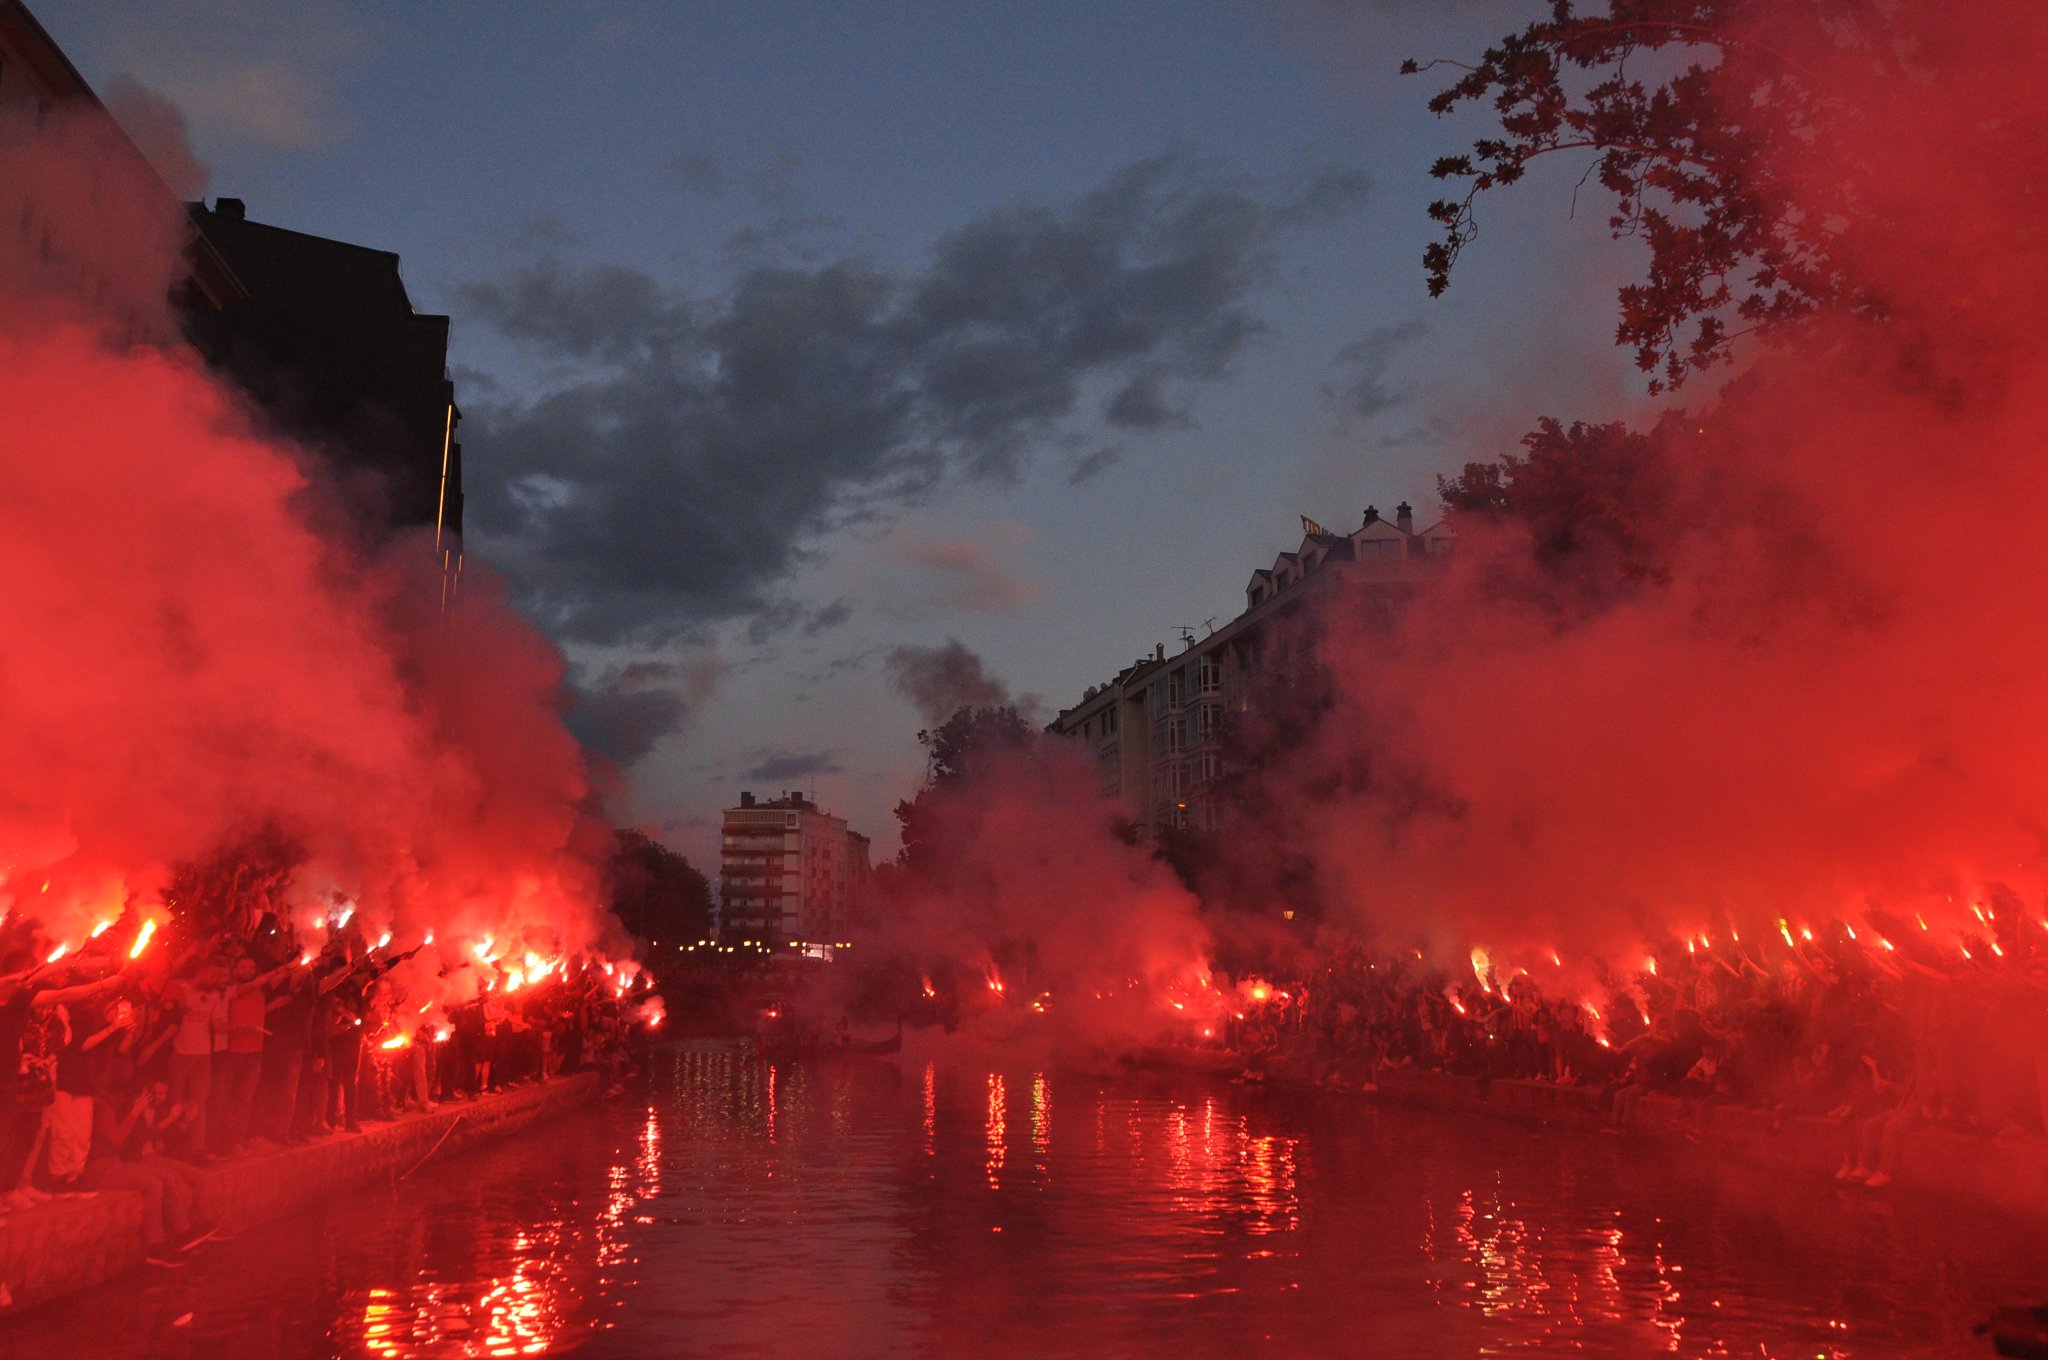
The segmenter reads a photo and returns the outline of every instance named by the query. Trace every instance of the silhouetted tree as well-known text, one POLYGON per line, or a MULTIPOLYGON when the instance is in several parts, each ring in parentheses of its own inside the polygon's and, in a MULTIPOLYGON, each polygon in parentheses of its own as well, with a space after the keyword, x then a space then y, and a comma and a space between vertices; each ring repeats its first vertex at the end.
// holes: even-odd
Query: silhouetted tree
POLYGON ((1600 602, 1640 585, 1661 583, 1668 577, 1658 549, 1670 500, 1665 452, 1687 427, 1682 417, 1672 417, 1650 433, 1634 432, 1620 422, 1598 425, 1545 418, 1521 440, 1522 450, 1495 461, 1469 463, 1454 477, 1438 477, 1438 493, 1448 511, 1481 520, 1518 523, 1527 531, 1535 560, 1551 578, 1570 585, 1589 602, 1600 602))
POLYGON ((619 830, 615 851, 607 867, 606 882, 612 909, 630 932, 645 939, 679 943, 710 937, 712 925, 712 898, 707 878, 678 853, 637 831, 619 830))
POLYGON ((933 791, 946 789, 973 773, 979 764, 998 752, 1025 753, 1035 748, 1041 733, 1012 706, 960 708, 938 728, 920 731, 916 736, 927 751, 927 783, 914 798, 898 803, 895 812, 901 826, 902 851, 899 859, 907 868, 919 866, 929 854, 927 819, 922 814, 933 791))
POLYGON ((1591 170, 1615 198, 1609 229, 1648 245, 1647 275, 1621 289, 1617 343, 1632 346, 1655 391, 1725 358, 1734 335, 1837 305, 1877 312, 1880 302, 1845 265, 1844 236, 1872 225, 1865 207, 1873 172, 1846 150, 1852 140, 1834 135, 1859 113, 1849 89, 1940 80, 1939 5, 1858 0, 1613 0, 1589 5, 1553 0, 1548 17, 1504 38, 1473 62, 1404 62, 1406 73, 1450 65, 1464 73, 1429 102, 1440 115, 1467 101, 1488 101, 1499 115, 1500 134, 1476 139, 1470 153, 1439 158, 1431 173, 1466 185, 1463 195, 1434 203, 1429 211, 1445 230, 1423 257, 1431 294, 1442 294, 1460 252, 1477 234, 1474 201, 1485 190, 1515 183, 1542 156, 1579 150, 1598 153, 1591 170))

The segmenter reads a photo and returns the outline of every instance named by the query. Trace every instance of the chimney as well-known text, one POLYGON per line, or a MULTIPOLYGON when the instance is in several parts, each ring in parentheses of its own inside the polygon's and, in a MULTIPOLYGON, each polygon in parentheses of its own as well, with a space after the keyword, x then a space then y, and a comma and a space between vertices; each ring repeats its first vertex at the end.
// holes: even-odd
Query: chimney
POLYGON ((756 802, 755 795, 751 792, 743 791, 740 796, 740 806, 744 809, 754 807, 756 802))
POLYGON ((1378 522, 1380 517, 1375 505, 1368 505, 1364 512, 1362 527, 1368 527, 1378 522))
POLYGON ((1154 661, 1164 662, 1165 657, 1164 643, 1156 643, 1155 648, 1154 661))
POLYGON ((214 211, 216 216, 226 220, 240 221, 245 219, 246 208, 243 199, 232 197, 218 197, 215 201, 214 211))
POLYGON ((1412 506, 1404 501, 1397 506, 1396 527, 1403 532, 1412 534, 1414 530, 1414 514, 1412 506))

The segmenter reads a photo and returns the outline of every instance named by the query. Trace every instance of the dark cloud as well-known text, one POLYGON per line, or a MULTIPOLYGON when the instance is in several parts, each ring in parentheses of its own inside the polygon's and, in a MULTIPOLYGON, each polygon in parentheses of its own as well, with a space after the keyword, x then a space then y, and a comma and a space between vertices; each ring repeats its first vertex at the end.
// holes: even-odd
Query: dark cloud
POLYGON ((1333 379, 1323 386, 1323 395, 1347 418, 1368 420, 1401 403, 1407 394, 1389 385, 1388 376, 1393 359, 1427 331, 1427 323, 1413 319, 1401 323, 1375 328, 1340 350, 1333 363, 1333 379))
POLYGON ((741 778, 749 781, 775 783, 799 783, 812 777, 842 773, 835 751, 807 754, 757 751, 758 762, 741 773, 741 778))
POLYGON ((1069 468, 1066 480, 1070 486, 1079 486, 1106 472, 1121 459, 1123 451, 1120 446, 1106 445, 1094 449, 1074 460, 1069 468))
POLYGON ((684 189, 710 197, 722 196, 729 189, 730 181, 721 163, 713 156, 697 152, 685 152, 673 156, 667 166, 668 176, 684 189))
POLYGON ((821 607, 809 609, 793 599, 779 598, 765 603, 748 620, 744 633, 747 642, 759 647, 790 631, 796 631, 807 637, 813 637, 844 624, 852 615, 852 606, 843 598, 821 607))
POLYGON ((851 619, 853 612, 850 602, 841 598, 812 612, 801 625, 801 632, 808 637, 813 637, 841 626, 851 619))
POLYGON ((550 214, 536 214, 524 218, 515 224, 508 240, 513 250, 524 253, 552 251, 574 248, 582 244, 580 237, 561 219, 550 214))
POLYGON ((1136 376, 1113 395, 1104 408, 1104 419, 1111 427, 1133 430, 1155 430, 1168 427, 1184 427, 1192 423, 1188 413, 1167 400, 1161 384, 1162 375, 1154 370, 1136 376))
POLYGON ((1139 430, 1183 420, 1190 391, 1221 376, 1262 327, 1252 308, 1281 234, 1307 217, 1333 213, 1340 174, 1285 184, 1231 177, 1181 154, 1134 164, 1067 206, 1012 205, 988 213, 937 241, 923 270, 892 273, 855 257, 804 266, 755 264, 715 298, 681 298, 638 270, 545 261, 463 290, 473 313, 571 374, 527 401, 479 403, 467 428, 478 451, 469 511, 520 583, 525 603, 563 638, 590 642, 652 641, 766 608, 818 532, 913 503, 950 479, 1005 479, 1081 413, 1085 391, 1112 392, 1105 418, 1139 430))
POLYGON ((571 679, 572 706, 567 723, 585 746, 608 757, 621 767, 631 766, 649 754, 662 738, 682 728, 696 707, 714 692, 721 668, 711 660, 687 667, 664 662, 640 661, 591 676, 578 674, 571 679))
POLYGON ((956 639, 936 647, 904 645, 891 648, 883 658, 884 671, 893 686, 929 724, 939 725, 962 707, 1001 707, 1013 702, 1007 686, 988 674, 981 658, 956 639))

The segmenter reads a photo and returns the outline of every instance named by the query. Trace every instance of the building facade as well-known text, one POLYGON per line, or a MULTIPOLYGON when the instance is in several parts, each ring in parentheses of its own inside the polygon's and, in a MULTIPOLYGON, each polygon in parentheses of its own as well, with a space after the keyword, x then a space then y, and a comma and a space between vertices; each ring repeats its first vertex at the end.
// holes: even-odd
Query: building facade
POLYGON ((1122 801, 1149 835, 1170 828, 1213 829, 1224 814, 1221 788, 1243 757, 1232 737, 1251 719, 1315 678, 1317 637, 1323 624, 1338 610, 1355 617, 1387 616, 1442 571, 1453 545, 1453 531, 1445 521, 1417 531, 1411 507, 1402 504, 1391 522, 1369 506, 1357 531, 1336 535, 1304 517, 1301 545, 1254 573, 1246 587, 1245 610, 1203 639, 1184 634, 1180 652, 1170 657, 1163 643, 1057 716, 1047 731, 1080 741, 1093 753, 1103 792, 1122 801))
POLYGON ((16 306, 45 293, 126 343, 166 346, 187 342, 247 396, 273 430, 311 450, 369 542, 404 529, 430 528, 442 564, 444 601, 459 580, 463 503, 458 409, 446 363, 450 319, 414 311, 393 254, 249 220, 240 200, 221 197, 212 206, 182 203, 21 0, 0 0, 0 157, 0 283, 16 306))
POLYGON ((849 934, 854 907, 869 875, 869 840, 801 794, 787 794, 774 800, 760 800, 744 791, 737 806, 724 811, 721 844, 720 934, 730 940, 756 941, 776 946, 795 945, 826 956, 849 934))
POLYGON ((188 311, 187 331, 201 353, 252 397, 274 428, 318 454, 363 532, 373 539, 393 530, 430 527, 451 571, 459 554, 463 504, 458 410, 447 366, 450 319, 414 311, 394 253, 251 220, 241 199, 224 197, 187 207, 197 233, 242 284, 243 295, 217 308, 188 311))
POLYGON ((61 49, 20 0, 0 0, 0 153, 9 163, 0 185, 0 281, 15 304, 39 290, 62 297, 129 343, 169 345, 181 338, 166 292, 173 291, 187 310, 217 310, 246 296, 242 285, 212 247, 184 224, 179 199, 118 125, 61 49))

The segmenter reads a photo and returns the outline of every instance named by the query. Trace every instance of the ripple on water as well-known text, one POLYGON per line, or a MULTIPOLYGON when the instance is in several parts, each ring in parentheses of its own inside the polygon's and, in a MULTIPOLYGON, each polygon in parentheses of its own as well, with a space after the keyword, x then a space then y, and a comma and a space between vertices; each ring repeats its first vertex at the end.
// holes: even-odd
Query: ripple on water
POLYGON ((913 1063, 772 1064, 701 1048, 666 1054, 640 1100, 609 1104, 209 1247, 187 1269, 141 1276, 0 1327, 0 1354, 81 1356, 344 1356, 1116 1355, 1488 1355, 1900 1357, 1976 1353, 1966 1329, 1990 1304, 2048 1294, 2048 1274, 2023 1227, 1901 1199, 1895 1203, 1594 1138, 1185 1080, 1111 1081, 1038 1070, 913 1063))

